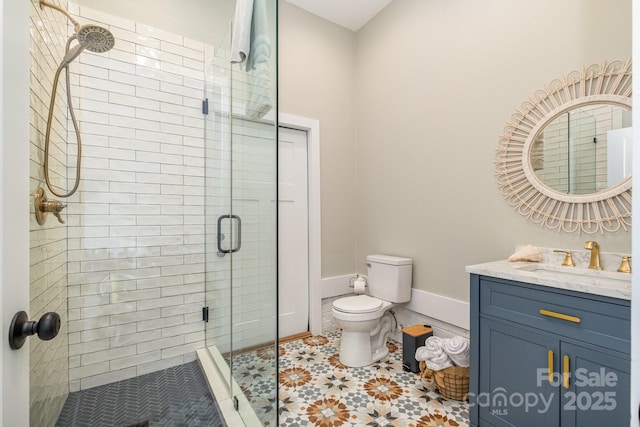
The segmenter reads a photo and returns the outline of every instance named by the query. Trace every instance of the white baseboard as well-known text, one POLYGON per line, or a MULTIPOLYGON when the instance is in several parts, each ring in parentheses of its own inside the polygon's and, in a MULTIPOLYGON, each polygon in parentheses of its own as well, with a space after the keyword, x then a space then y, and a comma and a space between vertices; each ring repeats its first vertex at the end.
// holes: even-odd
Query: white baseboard
POLYGON ((322 299, 329 298, 350 293, 352 293, 353 289, 349 287, 349 280, 355 277, 355 274, 349 274, 351 275, 346 275, 327 278, 323 278, 321 282, 322 289, 322 293, 321 295, 322 299))
POLYGON ((411 301, 407 304, 406 308, 418 313, 458 327, 467 330, 470 328, 470 308, 469 303, 447 297, 416 289, 412 289, 412 294, 411 301))
MULTIPOLYGON (((322 300, 328 298, 353 292, 349 285, 349 279, 356 276, 355 274, 346 275, 320 279, 318 287, 310 291, 309 322, 309 330, 314 335, 318 335, 323 332, 322 323, 322 300)), ((310 284, 313 288, 314 283, 310 284)))
MULTIPOLYGON (((418 289, 411 289, 411 301, 404 307, 409 310, 468 331, 470 315, 469 310, 469 303, 418 289)), ((321 290, 319 293, 321 300, 314 303, 322 306, 322 300, 324 299, 352 293, 353 289, 349 287, 349 280, 357 275, 355 273, 342 276, 330 277, 321 280, 321 290)), ((317 319, 311 322, 311 333, 315 335, 322 333, 322 322, 321 315, 322 309, 317 309, 317 319)))
MULTIPOLYGON (((421 290, 416 289, 412 289, 412 294, 410 302, 405 305, 404 308, 425 316, 432 318, 468 331, 470 327, 470 308, 469 303, 455 299, 421 290)), ((356 277, 356 273, 347 275, 325 278, 321 280, 321 292, 319 292, 321 300, 347 294, 352 293, 353 289, 349 287, 349 279, 356 277)), ((318 318, 310 324, 312 334, 318 334, 322 332, 321 323, 321 309, 317 309, 318 318)), ((316 301, 315 304, 321 305, 323 301, 316 301)))

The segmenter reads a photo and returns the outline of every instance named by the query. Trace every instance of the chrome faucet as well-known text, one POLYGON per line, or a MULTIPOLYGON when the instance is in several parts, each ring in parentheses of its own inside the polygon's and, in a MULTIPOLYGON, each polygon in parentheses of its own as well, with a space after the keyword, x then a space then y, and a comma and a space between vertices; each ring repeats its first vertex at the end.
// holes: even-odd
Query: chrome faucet
POLYGON ((598 243, 594 241, 587 241, 584 246, 585 249, 590 249, 591 253, 590 262, 588 268, 590 269, 601 270, 599 250, 600 248, 598 243))

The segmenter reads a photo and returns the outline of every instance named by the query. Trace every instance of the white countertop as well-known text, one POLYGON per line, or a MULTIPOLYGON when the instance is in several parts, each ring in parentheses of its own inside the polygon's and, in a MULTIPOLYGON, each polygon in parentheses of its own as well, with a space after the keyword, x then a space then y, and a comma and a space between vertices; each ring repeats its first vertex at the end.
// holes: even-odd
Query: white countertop
POLYGON ((577 267, 566 267, 552 264, 529 262, 510 262, 504 260, 468 266, 464 269, 470 273, 487 276, 574 291, 627 300, 631 300, 631 274, 608 271, 598 271, 577 267))

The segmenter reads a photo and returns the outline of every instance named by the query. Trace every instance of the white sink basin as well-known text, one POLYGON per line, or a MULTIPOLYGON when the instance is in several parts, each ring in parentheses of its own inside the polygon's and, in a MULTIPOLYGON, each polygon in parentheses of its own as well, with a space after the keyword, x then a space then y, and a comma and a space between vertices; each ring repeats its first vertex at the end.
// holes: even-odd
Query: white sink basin
POLYGON ((632 275, 628 273, 620 273, 612 271, 593 270, 583 267, 568 267, 557 264, 525 262, 510 262, 504 260, 466 266, 466 271, 474 274, 557 288, 562 289, 628 300, 631 300, 631 287, 632 275))
POLYGON ((632 278, 632 274, 616 272, 575 267, 559 266, 541 263, 527 263, 529 264, 518 266, 514 266, 515 269, 522 271, 538 272, 539 273, 557 276, 558 275, 563 275, 576 276, 584 278, 602 279, 604 282, 609 280, 630 283, 632 278))

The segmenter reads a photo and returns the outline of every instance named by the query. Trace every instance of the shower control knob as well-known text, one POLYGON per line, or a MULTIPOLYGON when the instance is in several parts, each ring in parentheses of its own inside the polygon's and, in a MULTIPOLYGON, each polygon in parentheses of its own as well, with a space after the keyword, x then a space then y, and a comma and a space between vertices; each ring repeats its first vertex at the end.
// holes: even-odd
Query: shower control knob
POLYGON ((41 187, 38 187, 35 194, 34 201, 34 206, 36 217, 38 224, 43 225, 45 222, 48 213, 53 213, 60 223, 64 224, 66 222, 62 219, 61 212, 67 206, 58 200, 49 200, 41 187))
POLYGON ((20 349, 24 344, 27 338, 32 335, 37 334, 41 340, 50 340, 56 337, 61 327, 61 320, 59 314, 52 312, 47 312, 41 317, 39 321, 30 321, 26 312, 20 310, 13 318, 10 326, 9 337, 9 343, 11 348, 15 350, 20 349))
POLYGON ((59 223, 64 224, 65 224, 65 221, 63 220, 60 212, 56 211, 57 212, 53 212, 53 215, 58 219, 59 223))
POLYGON ((50 200, 40 205, 40 209, 45 212, 51 212, 57 218, 60 223, 64 224, 66 222, 62 218, 61 214, 62 210, 67 206, 60 201, 54 200, 50 200))

